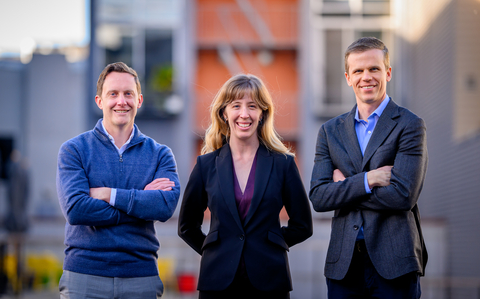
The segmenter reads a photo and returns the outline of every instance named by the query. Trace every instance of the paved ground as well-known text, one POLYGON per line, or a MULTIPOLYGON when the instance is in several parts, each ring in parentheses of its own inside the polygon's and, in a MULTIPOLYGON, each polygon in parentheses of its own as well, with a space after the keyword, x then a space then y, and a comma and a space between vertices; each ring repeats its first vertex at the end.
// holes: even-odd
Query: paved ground
POLYGON ((59 299, 59 295, 58 292, 48 291, 43 291, 41 292, 27 292, 23 293, 18 296, 10 295, 0 295, 0 299, 59 299))
MULTIPOLYGON (((26 292, 18 296, 8 295, 0 295, 0 299, 59 299, 59 295, 58 291, 43 291, 41 292, 26 292)), ((195 293, 190 295, 168 294, 163 294, 165 295, 161 298, 164 299, 191 299, 198 298, 198 294, 195 293)))

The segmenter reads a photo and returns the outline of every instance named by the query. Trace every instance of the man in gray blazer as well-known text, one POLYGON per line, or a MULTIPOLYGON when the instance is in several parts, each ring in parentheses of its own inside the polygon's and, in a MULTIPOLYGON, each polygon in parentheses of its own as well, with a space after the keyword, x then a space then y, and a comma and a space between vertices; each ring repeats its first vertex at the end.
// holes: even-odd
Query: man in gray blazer
POLYGON ((325 272, 328 289, 328 298, 420 298, 421 293, 419 279, 424 273, 427 260, 427 254, 420 225, 420 217, 417 203, 423 184, 427 167, 426 128, 423 120, 408 110, 397 105, 386 93, 386 85, 392 76, 387 47, 379 39, 369 37, 359 39, 350 45, 345 54, 345 75, 348 85, 353 88, 356 98, 356 104, 351 111, 326 122, 319 130, 316 148, 315 162, 311 182, 310 199, 316 212, 334 211, 331 237, 326 259, 325 272))

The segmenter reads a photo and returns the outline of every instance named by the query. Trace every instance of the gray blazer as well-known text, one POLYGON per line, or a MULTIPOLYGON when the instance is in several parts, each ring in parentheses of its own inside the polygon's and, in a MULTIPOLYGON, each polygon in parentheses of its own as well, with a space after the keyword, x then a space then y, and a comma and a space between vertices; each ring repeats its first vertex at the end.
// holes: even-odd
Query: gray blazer
POLYGON ((417 201, 423 185, 427 167, 426 129, 424 121, 413 113, 390 100, 378 121, 363 156, 359 145, 355 129, 355 116, 356 106, 349 112, 328 121, 320 128, 317 141, 315 160, 311 183, 310 199, 316 212, 335 211, 332 221, 331 237, 326 259, 325 274, 327 278, 339 280, 344 278, 350 265, 359 228, 363 225, 366 247, 374 267, 381 276, 387 279, 392 279, 411 272, 417 272, 423 276, 427 259, 427 254, 420 225, 420 218, 417 201), (364 190, 364 173, 386 165, 393 165, 390 185, 386 187, 375 187, 370 195, 364 190), (334 183, 332 177, 334 169, 339 169, 347 178, 343 181, 334 183))

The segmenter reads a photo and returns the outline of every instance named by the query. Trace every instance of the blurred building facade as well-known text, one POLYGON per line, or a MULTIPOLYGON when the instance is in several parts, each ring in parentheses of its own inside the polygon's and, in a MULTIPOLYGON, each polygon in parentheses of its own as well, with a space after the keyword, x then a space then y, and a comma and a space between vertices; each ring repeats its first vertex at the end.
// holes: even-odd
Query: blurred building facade
MULTIPOLYGON (((181 183, 185 186, 202 142, 202 137, 209 124, 209 105, 221 85, 233 75, 242 72, 255 74, 264 81, 272 94, 277 110, 275 126, 280 134, 296 151, 298 165, 308 192, 318 129, 326 120, 350 110, 355 102, 353 91, 344 81, 343 52, 351 42, 360 36, 377 36, 390 48, 393 77, 386 92, 398 103, 410 109, 426 121, 429 153, 429 169, 419 204, 423 216, 424 232, 430 257, 424 282, 424 298, 478 298, 480 290, 480 238, 477 232, 480 186, 480 65, 480 0, 135 0, 91 0, 91 40, 88 59, 73 63, 66 61, 62 53, 46 55, 37 52, 28 64, 12 61, 0 61, 0 140, 4 161, 9 149, 16 148, 29 158, 32 184, 29 213, 38 219, 53 215, 61 225, 63 218, 57 203, 55 187, 56 157, 60 146, 64 141, 92 128, 101 114, 94 102, 97 77, 106 64, 122 60, 139 72, 146 104, 140 110, 136 121, 141 131, 171 148, 176 156, 181 183)), ((292 248, 289 254, 295 289, 291 298, 326 298, 323 265, 329 238, 331 213, 314 213, 316 226, 313 238, 292 248)), ((195 273, 198 269, 198 256, 176 237, 176 218, 157 227, 162 247, 161 260, 174 260, 178 271, 195 273)), ((32 244, 42 248, 41 240, 46 240, 58 247, 57 255, 61 257, 63 236, 61 227, 49 235, 42 227, 51 230, 52 222, 36 221, 31 231, 32 244)), ((5 184, 0 182, 0 211, 4 210, 5 184)))
POLYGON ((447 246, 446 274, 449 278, 444 284, 447 288, 449 298, 475 298, 480 296, 480 236, 475 231, 480 222, 477 212, 480 208, 480 59, 480 1, 470 0, 457 0, 455 1, 406 1, 405 5, 414 13, 404 15, 403 26, 399 37, 402 41, 402 68, 406 68, 406 72, 401 73, 402 81, 411 87, 404 91, 404 104, 424 118, 427 125, 427 135, 430 159, 428 172, 420 204, 423 218, 443 219, 446 228, 447 246))

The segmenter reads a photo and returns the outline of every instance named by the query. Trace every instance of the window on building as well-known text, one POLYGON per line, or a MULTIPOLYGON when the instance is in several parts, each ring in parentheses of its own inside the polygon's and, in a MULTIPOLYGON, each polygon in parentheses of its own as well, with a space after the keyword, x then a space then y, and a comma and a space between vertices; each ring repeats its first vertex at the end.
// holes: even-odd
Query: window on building
POLYGON ((164 110, 166 100, 173 94, 173 75, 172 52, 173 43, 171 31, 159 30, 146 30, 145 35, 145 63, 144 68, 145 72, 142 84, 143 88, 144 102, 144 108, 140 116, 145 118, 150 117, 163 117, 168 115, 164 110))
POLYGON ((117 62, 123 62, 130 66, 132 65, 132 37, 128 36, 120 36, 120 42, 118 46, 112 47, 105 47, 105 65, 110 63, 117 62))
POLYGON ((390 1, 388 0, 363 0, 362 3, 363 16, 372 16, 389 15, 390 13, 390 1))
POLYGON ((94 73, 99 73, 109 63, 121 61, 135 69, 141 82, 144 101, 142 108, 138 110, 137 118, 161 118, 173 116, 181 112, 182 100, 174 94, 174 53, 173 48, 175 43, 174 38, 180 25, 183 1, 171 0, 145 0, 137 3, 132 0, 115 1, 111 0, 99 0, 96 4, 98 12, 94 23, 96 35, 95 39, 97 48, 93 51, 94 73))
POLYGON ((345 84, 344 70, 342 61, 343 61, 342 34, 342 30, 326 30, 325 34, 326 56, 325 73, 326 71, 326 83, 325 87, 326 89, 324 102, 327 104, 341 104, 342 100, 341 89, 342 91, 342 85, 345 84))

